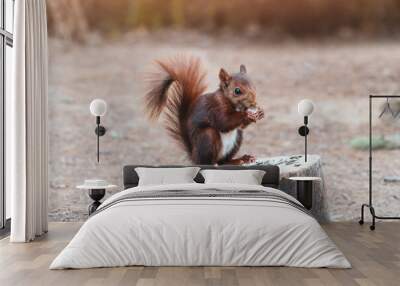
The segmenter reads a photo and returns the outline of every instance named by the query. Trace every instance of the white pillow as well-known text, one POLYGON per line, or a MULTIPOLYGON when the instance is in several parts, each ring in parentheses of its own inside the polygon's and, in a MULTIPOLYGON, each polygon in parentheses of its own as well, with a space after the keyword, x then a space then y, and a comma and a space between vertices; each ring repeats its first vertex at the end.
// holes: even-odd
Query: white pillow
POLYGON ((171 168, 154 168, 138 167, 134 169, 138 173, 139 179, 138 186, 159 185, 170 184, 174 184, 195 183, 194 179, 201 168, 197 167, 193 167, 171 168))
POLYGON ((229 183, 240 184, 257 185, 261 185, 263 178, 265 174, 265 171, 259 170, 223 170, 208 169, 200 171, 205 180, 205 184, 212 183, 229 183))

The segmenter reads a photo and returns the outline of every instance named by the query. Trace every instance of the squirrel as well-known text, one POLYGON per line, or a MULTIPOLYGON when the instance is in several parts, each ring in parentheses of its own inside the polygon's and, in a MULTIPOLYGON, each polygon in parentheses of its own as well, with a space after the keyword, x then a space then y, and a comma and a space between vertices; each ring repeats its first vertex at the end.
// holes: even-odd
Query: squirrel
POLYGON ((237 165, 255 162, 255 157, 250 155, 244 155, 238 158, 234 158, 242 143, 243 130, 250 124, 262 119, 265 111, 256 104, 256 90, 247 73, 245 65, 241 65, 238 73, 229 74, 225 69, 221 68, 219 72, 220 87, 215 91, 210 93, 204 93, 207 87, 204 83, 205 73, 202 69, 200 59, 193 57, 176 57, 166 60, 156 60, 160 70, 150 82, 150 88, 145 97, 145 103, 147 114, 151 120, 156 120, 164 110, 165 114, 165 126, 168 132, 186 151, 193 163, 198 164, 215 165, 228 164, 237 165))

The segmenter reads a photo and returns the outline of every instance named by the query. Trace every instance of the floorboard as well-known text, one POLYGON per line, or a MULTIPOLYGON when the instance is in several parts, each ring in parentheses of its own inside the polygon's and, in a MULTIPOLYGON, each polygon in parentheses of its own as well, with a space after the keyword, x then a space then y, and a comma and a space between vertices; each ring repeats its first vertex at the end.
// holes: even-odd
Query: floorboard
POLYGON ((352 263, 353 268, 348 270, 338 269, 314 269, 278 267, 129 267, 75 270, 48 270, 49 265, 58 253, 63 249, 80 227, 82 223, 50 223, 49 233, 31 243, 23 244, 10 244, 8 238, 0 239, 0 285, 5 286, 30 285, 28 286, 45 285, 69 286, 76 285, 125 285, 148 286, 178 286, 182 285, 205 286, 225 285, 230 286, 302 285, 307 286, 330 285, 363 286, 384 286, 399 285, 400 261, 400 223, 392 222, 386 222, 377 224, 377 229, 373 232, 368 229, 368 225, 360 226, 355 223, 335 223, 323 225, 324 229, 352 263))

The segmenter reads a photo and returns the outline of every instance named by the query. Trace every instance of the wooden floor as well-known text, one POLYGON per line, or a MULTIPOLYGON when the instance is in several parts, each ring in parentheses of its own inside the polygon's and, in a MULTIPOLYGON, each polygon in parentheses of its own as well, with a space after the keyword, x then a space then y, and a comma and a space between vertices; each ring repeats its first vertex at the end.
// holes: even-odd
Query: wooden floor
POLYGON ((240 285, 250 286, 273 285, 381 285, 387 286, 394 285, 400 285, 400 224, 393 222, 389 223, 379 223, 375 232, 369 230, 368 225, 360 226, 355 223, 337 223, 324 225, 324 228, 350 261, 354 268, 348 270, 332 269, 311 269, 280 267, 133 267, 78 270, 48 270, 48 266, 54 258, 58 254, 81 226, 77 223, 51 223, 49 233, 37 241, 27 244, 10 244, 7 238, 0 241, 0 286, 35 285, 66 285, 70 286, 81 285, 138 285, 142 286, 163 285, 171 286, 188 285, 225 285, 229 286, 240 285))

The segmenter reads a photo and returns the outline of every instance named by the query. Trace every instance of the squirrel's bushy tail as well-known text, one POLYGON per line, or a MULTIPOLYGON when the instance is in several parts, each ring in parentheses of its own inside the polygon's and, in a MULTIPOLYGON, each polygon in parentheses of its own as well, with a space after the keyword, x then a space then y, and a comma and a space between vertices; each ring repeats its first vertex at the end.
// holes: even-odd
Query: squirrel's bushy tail
POLYGON ((191 106, 198 97, 205 92, 206 86, 204 82, 205 74, 201 66, 199 58, 193 57, 179 56, 164 61, 158 60, 156 62, 160 70, 151 81, 150 85, 151 89, 146 95, 145 99, 146 103, 146 109, 150 119, 157 120, 165 107, 165 125, 170 135, 180 143, 184 145, 183 146, 190 155, 192 147, 189 135, 186 126, 187 116, 191 106))

